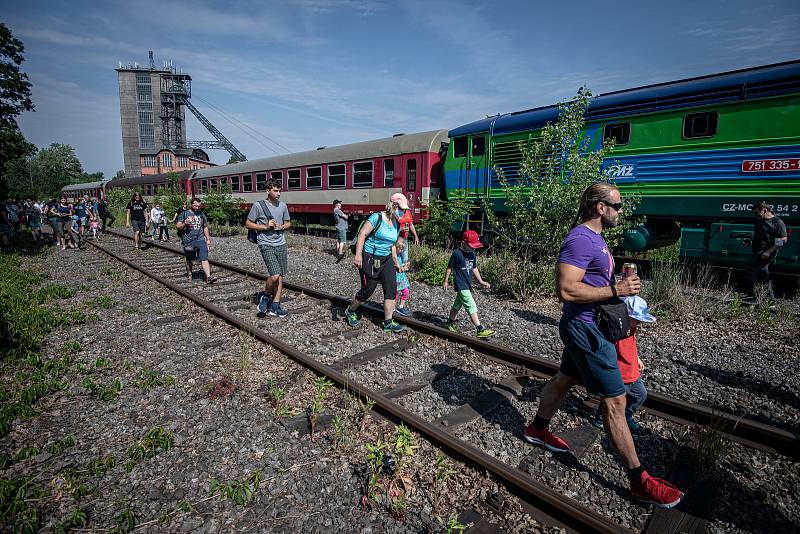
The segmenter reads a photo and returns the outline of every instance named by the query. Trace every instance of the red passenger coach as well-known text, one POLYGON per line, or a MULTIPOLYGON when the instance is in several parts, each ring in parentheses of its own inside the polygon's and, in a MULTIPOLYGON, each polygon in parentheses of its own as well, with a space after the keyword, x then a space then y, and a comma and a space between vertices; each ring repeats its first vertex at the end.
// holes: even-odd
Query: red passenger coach
POLYGON ((419 221, 422 206, 437 196, 442 183, 442 161, 448 141, 446 129, 426 132, 396 135, 388 138, 308 151, 197 170, 190 177, 190 190, 192 194, 201 194, 227 185, 234 196, 243 199, 247 206, 266 197, 266 184, 268 179, 278 180, 282 185, 282 197, 295 218, 307 223, 331 224, 332 220, 332 200, 340 199, 346 212, 366 214, 384 208, 392 194, 401 192, 408 197, 415 221, 419 221))

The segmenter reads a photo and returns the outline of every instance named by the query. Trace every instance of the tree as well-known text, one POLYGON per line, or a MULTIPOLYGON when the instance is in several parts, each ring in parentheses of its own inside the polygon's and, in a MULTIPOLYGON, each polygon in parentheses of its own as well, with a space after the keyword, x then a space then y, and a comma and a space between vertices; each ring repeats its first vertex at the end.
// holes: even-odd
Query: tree
POLYGON ((17 129, 16 117, 24 111, 34 111, 34 106, 31 97, 31 86, 27 74, 20 70, 20 66, 24 59, 23 55, 24 45, 19 39, 14 38, 9 28, 4 24, 0 22, 0 128, 6 128, 17 129))
POLYGON ((238 163, 239 161, 235 156, 231 155, 228 160, 227 163, 228 164, 238 163))
POLYGON ((30 171, 30 179, 37 198, 41 198, 59 195, 62 188, 67 184, 81 183, 83 172, 82 166, 75 153, 74 148, 69 145, 57 143, 53 143, 49 147, 43 148, 34 156, 29 159, 30 171))
POLYGON ((22 177, 29 177, 27 165, 27 159, 36 154, 37 148, 27 141, 24 136, 17 128, 0 128, 0 198, 5 199, 11 192, 11 182, 22 183, 22 177))
MULTIPOLYGON (((488 199, 484 204, 494 241, 494 249, 500 258, 495 264, 498 268, 508 264, 508 271, 502 274, 503 285, 517 298, 525 300, 537 295, 552 295, 555 268, 561 243, 576 221, 577 207, 582 193, 592 182, 609 181, 609 177, 602 169, 603 161, 613 149, 613 143, 605 143, 598 151, 590 151, 588 144, 592 139, 585 138, 585 115, 592 93, 583 86, 572 101, 561 104, 558 119, 520 141, 518 146, 522 156, 517 177, 513 181, 508 179, 500 168, 495 167, 503 192, 505 210, 503 214, 496 213, 488 199)), ((603 234, 611 247, 618 243, 625 229, 639 222, 630 216, 639 199, 626 197, 626 207, 619 226, 603 234)))
POLYGON ((114 179, 124 179, 125 177, 125 171, 121 169, 117 171, 114 177, 114 179))
POLYGON ((98 171, 94 173, 89 173, 83 172, 78 179, 79 181, 74 183, 85 183, 101 181, 105 180, 103 171, 98 171))

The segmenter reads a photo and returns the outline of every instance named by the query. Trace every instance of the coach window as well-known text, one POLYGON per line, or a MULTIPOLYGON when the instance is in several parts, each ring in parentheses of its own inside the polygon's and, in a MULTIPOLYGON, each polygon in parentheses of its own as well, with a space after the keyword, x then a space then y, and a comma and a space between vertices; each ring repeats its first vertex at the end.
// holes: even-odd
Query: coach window
POLYGON ((387 159, 383 161, 384 173, 384 187, 393 187, 394 181, 394 159, 387 159))
POLYGON ((243 192, 253 192, 253 188, 252 175, 250 174, 246 174, 241 176, 242 182, 243 192))
POLYGON ((278 183, 280 188, 282 189, 284 188, 283 179, 283 172, 281 171, 271 171, 270 174, 270 179, 278 183))
POLYGON ((266 191, 266 173, 257 173, 256 176, 256 191, 266 191))
POLYGON ((416 191, 417 164, 417 160, 412 158, 407 161, 406 177, 407 191, 412 192, 416 191))
POLYGON ((373 187, 373 161, 353 163, 353 187, 373 187))
POLYGON ((240 179, 238 175, 236 176, 232 176, 230 177, 231 183, 231 188, 232 192, 241 192, 240 185, 240 179))
POLYGON ((616 146, 625 145, 630 142, 630 122, 625 122, 623 123, 609 124, 605 125, 603 132, 603 144, 609 144, 613 141, 616 146))
POLYGON ((328 189, 341 189, 345 188, 346 182, 346 168, 344 164, 328 165, 328 189))
POLYGON ((301 187, 301 173, 300 169, 292 169, 287 171, 287 190, 299 190, 301 187))
POLYGON ((463 137, 454 139, 453 144, 453 156, 456 158, 466 157, 468 149, 468 141, 467 137, 463 137))
POLYGON ((703 138, 712 137, 717 133, 718 119, 718 113, 714 112, 689 113, 684 117, 683 126, 683 139, 703 138))
POLYGON ((216 178, 211 178, 209 181, 209 187, 212 192, 217 192, 218 190, 218 183, 216 178))
POLYGON ((321 167, 312 167, 306 169, 306 189, 322 189, 322 171, 321 167))
POLYGON ((471 155, 474 157, 479 157, 485 155, 485 145, 486 139, 484 136, 472 137, 471 148, 471 155))

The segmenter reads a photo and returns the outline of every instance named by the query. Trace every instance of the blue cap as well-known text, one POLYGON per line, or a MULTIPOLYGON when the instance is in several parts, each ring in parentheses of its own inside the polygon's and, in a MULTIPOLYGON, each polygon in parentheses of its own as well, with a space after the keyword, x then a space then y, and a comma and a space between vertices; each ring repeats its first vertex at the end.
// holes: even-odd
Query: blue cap
POLYGON ((651 323, 656 322, 656 317, 650 314, 648 304, 642 297, 636 296, 631 296, 625 297, 623 299, 627 306, 628 310, 628 316, 640 322, 651 323))

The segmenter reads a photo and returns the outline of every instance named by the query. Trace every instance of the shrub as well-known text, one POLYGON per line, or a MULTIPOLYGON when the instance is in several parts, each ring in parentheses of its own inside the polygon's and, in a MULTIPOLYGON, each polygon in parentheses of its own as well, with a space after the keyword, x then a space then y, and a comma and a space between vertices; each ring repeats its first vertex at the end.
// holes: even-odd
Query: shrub
POLYGON ((417 228, 417 232, 421 241, 430 246, 439 247, 447 247, 449 243, 449 238, 454 225, 462 223, 471 210, 471 203, 468 199, 458 198, 448 201, 433 198, 425 208, 424 219, 417 228))
POLYGON ((442 285, 450 256, 450 252, 443 249, 432 247, 410 247, 410 254, 411 263, 414 268, 414 279, 429 285, 438 286, 442 285))

